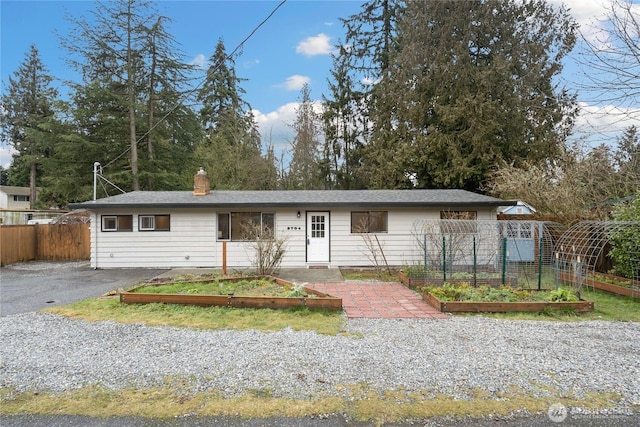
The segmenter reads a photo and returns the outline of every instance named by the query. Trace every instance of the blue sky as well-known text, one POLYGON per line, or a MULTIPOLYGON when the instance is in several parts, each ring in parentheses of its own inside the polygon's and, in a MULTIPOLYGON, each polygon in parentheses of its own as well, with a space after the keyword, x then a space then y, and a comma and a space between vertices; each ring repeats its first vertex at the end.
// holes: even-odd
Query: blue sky
MULTIPOLYGON (((289 0, 247 41, 236 62, 236 72, 239 78, 248 79, 241 85, 246 91, 245 99, 251 104, 264 139, 272 141, 278 150, 287 149, 292 138, 288 124, 293 122, 302 84, 307 81, 310 85, 312 98, 319 99, 327 92, 327 78, 332 65, 330 55, 334 45, 344 38, 344 30, 339 20, 359 12, 363 1, 315 1, 289 0)), ((74 75, 64 62, 65 51, 61 49, 56 34, 67 35, 71 26, 64 15, 88 16, 95 4, 91 1, 24 1, 0 0, 1 55, 0 60, 1 79, 3 86, 24 59, 30 45, 35 44, 50 74, 58 78, 74 79, 74 75)), ((186 62, 204 63, 212 54, 218 39, 222 37, 229 53, 278 5, 280 1, 225 1, 203 0, 199 1, 158 1, 158 12, 174 20, 167 28, 179 44, 186 62)), ((609 140, 612 133, 629 124, 607 118, 606 105, 594 105, 580 97, 585 113, 578 122, 577 135, 597 134, 601 141, 609 140)), ((603 0, 566 0, 585 32, 597 30, 597 17, 603 13, 603 0)), ((579 77, 580 71, 569 59, 562 83, 570 88, 579 77)), ((0 164, 6 166, 10 160, 10 149, 0 145, 0 164)))

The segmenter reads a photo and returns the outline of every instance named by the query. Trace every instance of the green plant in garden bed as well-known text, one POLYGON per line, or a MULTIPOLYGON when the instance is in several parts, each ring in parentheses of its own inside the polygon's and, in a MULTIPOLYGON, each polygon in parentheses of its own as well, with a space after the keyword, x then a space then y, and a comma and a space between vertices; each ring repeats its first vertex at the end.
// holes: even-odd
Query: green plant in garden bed
POLYGON ((640 322, 640 300, 629 297, 620 296, 596 290, 587 290, 582 292, 582 297, 594 303, 594 310, 590 312, 580 314, 579 317, 575 312, 556 310, 545 310, 540 313, 482 313, 483 316, 502 319, 517 320, 537 320, 560 321, 584 321, 591 320, 614 321, 625 321, 640 322))
POLYGON ((497 288, 484 285, 477 287, 473 287, 467 283, 451 284, 446 282, 441 286, 431 286, 422 288, 422 291, 430 294, 442 301, 465 301, 488 302, 515 302, 538 301, 549 301, 553 302, 568 301, 578 301, 577 296, 570 291, 565 289, 561 289, 550 291, 533 292, 529 290, 521 289, 515 289, 510 287, 504 286, 497 288))
POLYGON ((602 274, 596 273, 592 277, 597 281, 606 283, 627 288, 631 288, 633 282, 629 279, 602 274))
POLYGON ((283 286, 271 280, 265 279, 251 279, 236 281, 219 279, 210 281, 197 281, 175 282, 158 285, 141 286, 132 290, 131 292, 138 293, 177 294, 183 295, 187 294, 204 295, 227 295, 232 294, 236 296, 262 296, 295 297, 312 297, 315 295, 307 294, 303 287, 299 287, 283 286))

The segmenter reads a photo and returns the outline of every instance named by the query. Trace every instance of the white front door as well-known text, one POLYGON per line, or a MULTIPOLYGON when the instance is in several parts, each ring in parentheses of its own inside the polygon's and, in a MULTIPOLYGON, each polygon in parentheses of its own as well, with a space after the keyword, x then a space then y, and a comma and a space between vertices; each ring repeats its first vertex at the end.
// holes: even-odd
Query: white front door
POLYGON ((329 256, 330 252, 329 237, 329 212, 306 212, 307 224, 306 223, 307 246, 307 262, 311 263, 315 262, 320 263, 327 263, 330 261, 329 256))

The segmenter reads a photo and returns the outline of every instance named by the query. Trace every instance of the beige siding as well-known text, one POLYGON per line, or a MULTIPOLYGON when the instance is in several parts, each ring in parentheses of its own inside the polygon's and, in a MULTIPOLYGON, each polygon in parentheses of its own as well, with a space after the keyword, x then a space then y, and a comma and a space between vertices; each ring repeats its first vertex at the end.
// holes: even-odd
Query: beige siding
POLYGON ((183 267, 212 267, 216 266, 215 214, 212 210, 139 210, 132 212, 100 212, 92 218, 91 249, 92 266, 100 268, 121 267, 153 267, 160 268, 183 267), (101 232, 101 215, 129 214, 133 213, 133 232, 101 232), (138 216, 146 214, 167 214, 171 215, 170 231, 138 231, 138 216))
POLYGON ((372 252, 375 251, 379 257, 378 262, 383 266, 385 262, 392 266, 401 266, 417 255, 417 250, 412 233, 413 223, 418 219, 432 219, 439 218, 439 211, 413 210, 406 210, 392 209, 388 211, 388 233, 377 233, 365 235, 351 232, 351 210, 332 211, 331 220, 331 264, 341 266, 370 266, 374 265, 372 252), (384 258, 380 257, 384 253, 384 258))
MULTIPOLYGON (((133 212, 99 212, 92 217, 91 244, 92 266, 100 268, 121 267, 153 267, 160 268, 183 267, 221 267, 223 263, 223 242, 217 239, 217 212, 212 209, 186 209, 144 210, 140 209, 133 212), (127 214, 133 213, 133 232, 101 232, 101 216, 105 214, 127 214), (142 214, 171 214, 171 231, 138 232, 138 217, 142 214)), ((412 228, 416 220, 437 220, 440 216, 440 210, 409 209, 388 209, 388 232, 368 235, 377 249, 379 243, 390 267, 416 263, 421 257, 412 228)), ((372 266, 373 262, 362 235, 351 233, 351 209, 329 209, 330 215, 330 265, 334 267, 341 266, 372 266)), ((286 239, 286 253, 281 267, 306 267, 306 214, 303 209, 298 219, 296 209, 264 210, 276 213, 276 231, 278 236, 286 239)), ((245 242, 226 242, 227 269, 251 267, 254 257, 252 244, 245 242)), ((478 220, 495 219, 495 209, 478 210, 478 220)))

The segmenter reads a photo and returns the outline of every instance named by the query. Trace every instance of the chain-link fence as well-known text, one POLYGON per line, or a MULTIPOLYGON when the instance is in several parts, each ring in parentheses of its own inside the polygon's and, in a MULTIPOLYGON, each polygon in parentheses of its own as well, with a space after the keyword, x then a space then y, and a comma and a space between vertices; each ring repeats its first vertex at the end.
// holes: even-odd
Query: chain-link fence
POLYGON ((464 281, 476 286, 481 284, 517 286, 527 288, 551 288, 554 284, 554 249, 564 229, 560 224, 536 221, 495 221, 442 219, 444 220, 415 221, 413 229, 413 239, 423 257, 411 260, 406 272, 413 280, 422 280, 428 284, 464 281))

